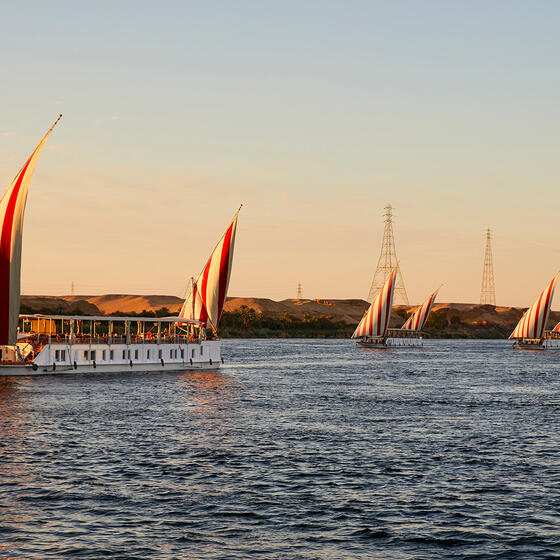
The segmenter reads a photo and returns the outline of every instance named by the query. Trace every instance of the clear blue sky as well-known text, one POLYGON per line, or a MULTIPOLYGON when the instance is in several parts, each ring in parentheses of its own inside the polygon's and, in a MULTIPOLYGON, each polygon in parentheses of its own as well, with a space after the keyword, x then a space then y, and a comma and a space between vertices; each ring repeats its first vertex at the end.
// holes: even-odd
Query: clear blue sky
POLYGON ((78 292, 182 293, 187 276, 197 273, 239 203, 243 202, 231 295, 293 297, 299 280, 307 297, 366 297, 380 249, 383 206, 393 203, 398 253, 411 300, 418 302, 443 281, 442 300, 475 301, 479 298, 485 228, 495 230, 495 270, 499 304, 527 304, 560 267, 560 244, 557 236, 560 75, 558 71, 560 4, 553 2, 81 2, 5 2, 0 20, 1 73, 0 179, 6 186, 58 112, 65 115, 43 155, 31 186, 25 223, 23 293, 65 293, 74 279, 78 292))

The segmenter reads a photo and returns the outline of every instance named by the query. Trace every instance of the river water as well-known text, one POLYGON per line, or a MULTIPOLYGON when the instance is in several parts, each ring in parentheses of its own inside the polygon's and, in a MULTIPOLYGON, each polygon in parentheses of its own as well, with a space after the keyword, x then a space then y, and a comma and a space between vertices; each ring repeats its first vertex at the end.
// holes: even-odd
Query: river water
POLYGON ((225 365, 219 372, 73 375, 0 381, 0 558, 21 559, 96 558, 133 559, 409 559, 560 558, 560 352, 515 352, 506 341, 427 341, 424 349, 359 350, 348 340, 224 340, 225 365))

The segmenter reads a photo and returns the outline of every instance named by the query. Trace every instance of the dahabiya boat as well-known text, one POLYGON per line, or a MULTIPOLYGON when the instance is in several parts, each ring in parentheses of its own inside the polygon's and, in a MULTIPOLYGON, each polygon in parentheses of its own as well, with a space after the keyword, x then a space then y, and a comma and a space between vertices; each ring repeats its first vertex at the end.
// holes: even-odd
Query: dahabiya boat
POLYGON ((0 376, 54 374, 75 372, 164 371, 217 368, 223 363, 219 339, 216 334, 225 303, 232 267, 236 231, 239 209, 197 278, 192 280, 187 298, 178 316, 157 318, 150 317, 76 316, 32 314, 20 315, 20 281, 23 219, 29 185, 36 163, 47 139, 60 119, 61 114, 45 135, 0 200, 0 376))
POLYGON ((556 275, 545 288, 534 303, 523 315, 509 338, 515 340, 514 347, 523 350, 539 350, 556 349, 560 348, 560 322, 551 330, 547 330, 546 327, 549 317, 556 283, 560 272, 556 275))
POLYGON ((385 283, 365 313, 353 334, 352 338, 357 340, 357 346, 362 348, 419 347, 423 346, 423 339, 422 330, 433 307, 439 289, 432 293, 422 305, 418 307, 415 311, 400 328, 389 328, 392 310, 392 305, 398 267, 395 267, 388 277, 385 283))

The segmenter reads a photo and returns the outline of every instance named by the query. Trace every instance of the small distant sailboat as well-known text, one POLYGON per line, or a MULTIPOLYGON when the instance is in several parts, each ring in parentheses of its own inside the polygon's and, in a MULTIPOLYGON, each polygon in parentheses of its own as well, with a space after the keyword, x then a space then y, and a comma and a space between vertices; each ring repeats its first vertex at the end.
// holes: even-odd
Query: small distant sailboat
POLYGON ((362 318, 351 338, 357 339, 357 346, 363 348, 382 348, 406 346, 411 347, 421 347, 423 343, 421 332, 433 307, 439 289, 434 292, 411 316, 400 329, 390 329, 389 325, 391 317, 393 297, 395 288, 395 278, 397 271, 397 266, 388 277, 383 287, 362 318))
POLYGON ((554 293, 555 286, 560 273, 558 273, 545 288, 532 306, 525 312, 512 333, 509 338, 515 340, 514 347, 519 349, 528 350, 542 350, 556 348, 560 348, 560 323, 556 325, 552 331, 547 331, 546 326, 549 316, 554 293))
POLYGON ((397 271, 397 267, 395 267, 387 279, 381 290, 373 301, 361 320, 353 334, 352 338, 357 340, 358 347, 367 348, 385 348, 389 346, 387 334, 392 310, 392 305, 395 287, 395 278, 397 271))
POLYGON ((423 342, 422 331, 429 317, 439 291, 438 287, 427 299, 408 319, 400 329, 390 329, 390 333, 393 337, 402 338, 407 341, 407 342, 400 345, 413 346, 422 346, 423 342))

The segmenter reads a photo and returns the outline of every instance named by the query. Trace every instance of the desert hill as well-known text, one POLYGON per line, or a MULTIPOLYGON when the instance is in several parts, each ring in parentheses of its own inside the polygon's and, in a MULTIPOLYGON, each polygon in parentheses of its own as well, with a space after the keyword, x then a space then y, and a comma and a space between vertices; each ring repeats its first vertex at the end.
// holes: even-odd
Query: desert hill
POLYGON ((71 300, 56 296, 36 296, 22 295, 20 313, 40 313, 86 315, 99 315, 100 311, 96 306, 83 299, 75 299, 71 300))
POLYGON ((87 296, 62 296, 66 301, 77 301, 84 300, 91 304, 95 305, 103 314, 122 313, 140 313, 143 311, 156 311, 164 307, 168 308, 170 315, 178 313, 182 305, 184 300, 175 296, 163 295, 140 295, 118 294, 105 294, 107 295, 87 296))
MULTIPOLYGON (((184 300, 175 296, 160 295, 107 294, 91 296, 22 296, 22 312, 35 312, 69 314, 100 315, 119 313, 139 314, 143 312, 156 312, 166 308, 163 312, 172 315, 178 313, 184 300)), ((508 335, 524 312, 522 308, 462 303, 436 303, 425 331, 435 336, 496 337, 500 338, 508 335)), ((302 321, 316 320, 326 318, 334 323, 356 326, 368 306, 367 302, 359 299, 337 300, 301 300, 289 299, 278 301, 265 298, 250 298, 232 297, 227 299, 224 311, 234 316, 249 309, 258 317, 269 319, 281 319, 287 317, 292 317, 302 321)), ((396 305, 390 325, 397 328, 402 324, 409 313, 415 310, 416 306, 396 305)), ((552 312, 547 327, 551 328, 560 321, 560 312, 552 312)))
POLYGON ((85 295, 65 296, 21 296, 21 302, 23 307, 32 309, 37 312, 44 312, 70 314, 105 315, 116 313, 137 313, 157 311, 165 307, 169 310, 170 315, 178 313, 184 300, 175 296, 161 295, 139 295, 117 294, 107 294, 92 296, 85 295))
POLYGON ((297 317, 309 316, 314 317, 322 317, 327 316, 336 321, 343 321, 352 325, 359 321, 369 305, 366 301, 358 299, 352 300, 304 300, 289 299, 278 301, 262 298, 243 298, 233 297, 227 299, 224 309, 229 312, 235 312, 245 305, 257 312, 269 317, 279 318, 288 314, 297 317))
MULTIPOLYGON (((246 306, 266 316, 278 318, 287 314, 302 318, 306 315, 312 317, 328 316, 335 321, 343 321, 349 324, 355 325, 359 322, 369 305, 366 301, 358 299, 346 300, 299 300, 290 299, 277 302, 269 299, 257 298, 228 298, 224 309, 231 312, 238 311, 242 306, 246 306)), ((433 308, 432 314, 442 322, 446 320, 451 324, 478 328, 492 325, 507 329, 513 329, 525 310, 525 308, 486 305, 463 303, 436 303, 433 308)), ((405 318, 418 307, 416 306, 395 305, 391 323, 391 327, 398 327, 403 324, 405 318)), ((560 312, 552 311, 550 316, 549 324, 550 328, 560 321, 560 312)))

